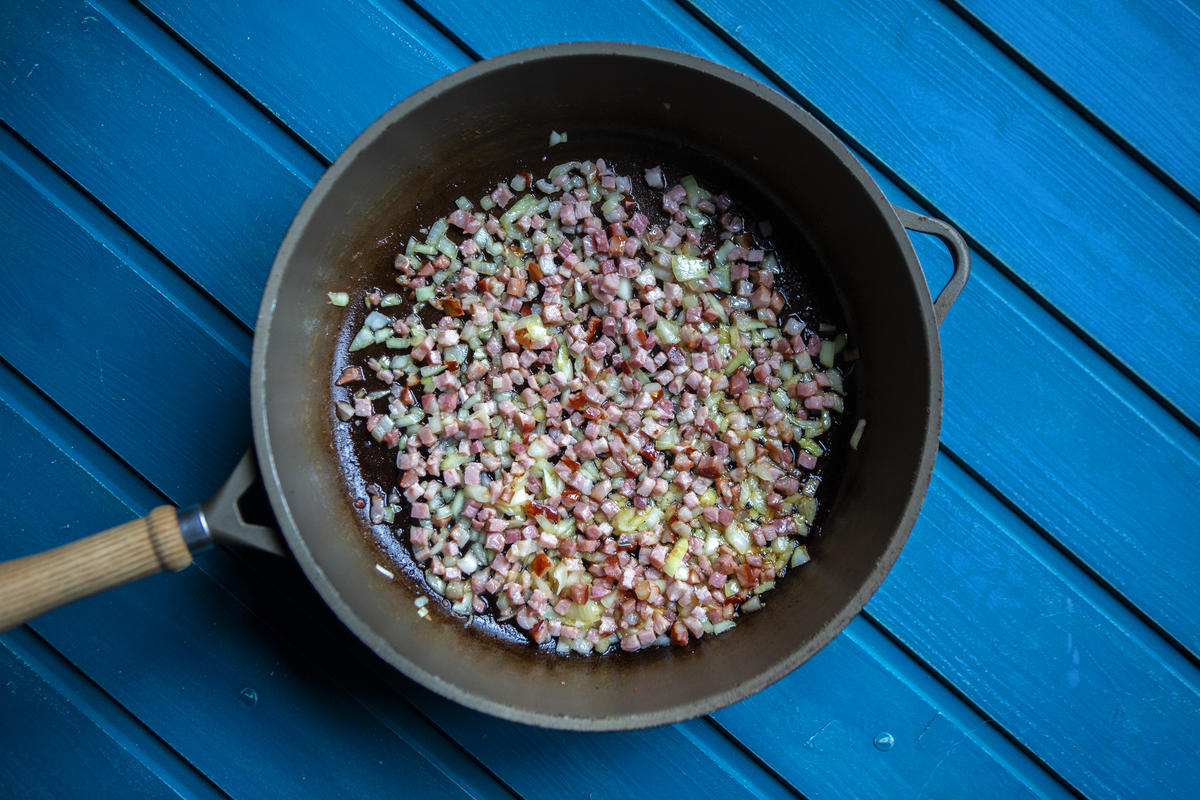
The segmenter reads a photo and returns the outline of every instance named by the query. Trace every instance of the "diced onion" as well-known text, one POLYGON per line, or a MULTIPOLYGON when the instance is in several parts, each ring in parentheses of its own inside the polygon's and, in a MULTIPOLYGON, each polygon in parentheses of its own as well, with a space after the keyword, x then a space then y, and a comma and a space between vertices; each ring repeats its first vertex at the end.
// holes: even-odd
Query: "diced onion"
POLYGON ((677 255, 672 257, 671 265, 675 278, 682 282, 707 277, 709 273, 708 263, 703 259, 677 255))
POLYGON ((849 446, 854 450, 858 450, 860 445, 861 441, 866 425, 866 418, 860 418, 857 422, 856 426, 849 440, 849 446))
POLYGON ((356 335, 348 347, 349 352, 355 352, 375 343, 374 333, 369 329, 364 326, 356 335))

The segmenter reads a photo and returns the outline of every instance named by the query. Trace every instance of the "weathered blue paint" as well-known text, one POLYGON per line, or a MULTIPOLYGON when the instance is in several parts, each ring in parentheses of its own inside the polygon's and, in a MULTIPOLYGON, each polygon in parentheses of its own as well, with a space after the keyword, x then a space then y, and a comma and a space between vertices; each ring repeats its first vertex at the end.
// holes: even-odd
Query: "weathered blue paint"
POLYGON ((336 14, 329 14, 324 4, 314 1, 291 3, 283 14, 278 4, 266 1, 185 3, 151 0, 144 6, 181 36, 325 158, 331 161, 366 125, 397 102, 450 71, 471 63, 470 57, 444 37, 430 23, 402 4, 348 3, 336 14))
MULTIPOLYGON (((428 0, 424 11, 483 56, 546 41, 628 39, 693 51, 761 78, 761 62, 866 155, 891 199, 948 213, 977 243, 975 278, 943 328, 946 371, 945 447, 971 474, 944 457, 912 543, 862 620, 793 676, 708 720, 633 734, 553 734, 482 717, 434 696, 390 671, 340 626, 291 564, 216 550, 185 575, 156 578, 50 614, 0 648, 0 678, 19 689, 4 699, 30 732, 0 756, 0 777, 59 766, 46 791, 69 791, 89 769, 98 790, 258 797, 285 786, 298 796, 623 796, 682 792, 762 797, 935 796, 1181 796, 1198 782, 1196 664, 1155 631, 1198 653, 1195 528, 1200 442, 1094 347, 1101 347, 1195 420, 1198 401, 1194 210, 1157 180, 1192 188, 1196 167, 1179 79, 1194 25, 1152 26, 1149 9, 1128 5, 1129 26, 1111 8, 1072 30, 1052 9, 1037 18, 969 0, 980 19, 1151 163, 1149 172, 942 5, 885 1, 850 13, 834 6, 699 3, 745 52, 733 49, 687 8, 667 1, 511 7, 428 0), (1158 82, 1109 82, 1087 64, 1107 58, 1122 75, 1140 77, 1138 44, 1154 40, 1167 47, 1158 82), (67 742, 93 743, 87 759, 71 762, 67 742), (1155 102, 1180 114, 1156 123, 1155 102)), ((386 106, 471 58, 412 7, 361 1, 334 12, 319 3, 199 2, 44 1, 11 10, 0 22, 0 116, 14 135, 0 130, 0 296, 9 316, 0 333, 0 558, 56 544, 168 501, 201 499, 246 442, 245 360, 260 287, 285 224, 328 160, 386 106), (165 390, 148 367, 183 351, 192 372, 165 390)), ((935 290, 948 272, 940 246, 916 238, 935 290)))
POLYGON ((0 713, 7 722, 2 738, 5 748, 19 748, 28 758, 6 759, 0 765, 0 792, 6 797, 162 797, 175 794, 187 798, 225 798, 221 791, 44 642, 27 629, 17 629, 0 640, 0 673, 6 676, 0 696, 0 713))
POLYGON ((253 324, 263 283, 287 224, 321 170, 320 164, 237 94, 141 14, 119 1, 110 8, 65 1, 47 0, 13 6, 0 22, 5 54, 0 70, 0 99, 6 123, 223 304, 246 325, 253 324), (260 160, 264 147, 278 158, 260 160), (261 164, 264 171, 246 171, 261 164))
POLYGON ((1200 94, 1195 90, 1200 69, 1200 16, 1183 2, 1155 2, 1123 0, 1077 3, 1010 2, 998 0, 958 0, 958 7, 1094 117, 1097 122, 1121 137, 1127 145, 1156 165, 1162 174, 1196 199, 1200 197, 1200 94))

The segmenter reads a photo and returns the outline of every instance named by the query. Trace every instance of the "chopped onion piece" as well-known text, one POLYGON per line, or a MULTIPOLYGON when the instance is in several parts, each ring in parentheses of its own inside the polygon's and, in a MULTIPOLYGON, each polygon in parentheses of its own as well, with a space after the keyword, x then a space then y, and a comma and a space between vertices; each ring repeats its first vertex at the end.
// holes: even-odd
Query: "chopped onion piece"
POLYGON ((697 180, 693 175, 687 175, 680 178, 680 183, 684 188, 686 192, 686 201, 689 206, 694 206, 700 201, 700 191, 697 180))
POLYGON ((376 331, 390 325, 391 321, 387 316, 376 311, 373 311, 365 318, 364 325, 372 331, 376 331))
POLYGON ((818 361, 825 367, 830 368, 834 366, 835 351, 832 342, 825 341, 820 344, 820 351, 818 357, 818 361))
POLYGON ((856 426, 849 440, 849 445, 852 449, 857 451, 861 442, 862 436, 865 430, 866 424, 865 418, 860 418, 857 422, 856 426))
POLYGON ((375 343, 374 333, 369 328, 363 327, 355 336, 348 348, 349 352, 355 352, 375 343))
POLYGON ((672 257, 671 266, 676 279, 682 282, 707 277, 709 273, 708 263, 704 259, 677 255, 672 257))

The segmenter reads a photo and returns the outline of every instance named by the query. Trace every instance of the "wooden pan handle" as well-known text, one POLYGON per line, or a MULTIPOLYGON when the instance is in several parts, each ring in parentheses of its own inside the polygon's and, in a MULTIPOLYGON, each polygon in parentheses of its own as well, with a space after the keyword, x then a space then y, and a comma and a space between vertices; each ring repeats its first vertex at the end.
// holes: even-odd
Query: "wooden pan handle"
POLYGON ((48 551, 0 563, 0 633, 21 624, 47 611, 107 589, 164 571, 179 571, 192 564, 192 555, 181 531, 176 508, 162 505, 141 518, 48 551))

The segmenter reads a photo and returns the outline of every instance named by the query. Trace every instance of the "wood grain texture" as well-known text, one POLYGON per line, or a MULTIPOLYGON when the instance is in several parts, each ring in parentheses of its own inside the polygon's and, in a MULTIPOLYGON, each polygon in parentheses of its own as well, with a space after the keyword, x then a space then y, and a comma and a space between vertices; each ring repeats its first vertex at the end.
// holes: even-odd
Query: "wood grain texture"
POLYGON ((320 164, 144 16, 120 1, 109 7, 66 0, 41 0, 12 7, 0 22, 5 51, 0 68, 0 102, 5 123, 32 144, 248 325, 253 324, 266 275, 287 225, 322 168, 320 164), (264 148, 273 158, 261 159, 264 148))
POLYGON ((175 508, 160 505, 145 516, 53 549, 0 563, 0 634, 48 611, 97 593, 166 571, 180 571, 192 564, 192 557, 180 531, 175 508))
MULTIPOLYGON (((1200 484, 1200 440, 1003 276, 987 258, 973 252, 971 284, 941 327, 945 391, 942 440, 953 452, 1072 553, 1191 652, 1200 656, 1200 628, 1196 596, 1189 588, 1200 567, 1200 555, 1192 545, 1194 521, 1200 514, 1200 497, 1190 488, 1200 484)), ((950 273, 949 259, 941 243, 916 235, 913 243, 933 285, 950 273)), ((890 201, 918 209, 917 201, 879 173, 872 172, 890 201)))
POLYGON ((858 617, 838 638, 789 676, 760 693, 714 715, 718 723, 750 747, 777 772, 802 789, 809 800, 884 797, 1070 797, 1070 793, 1011 744, 864 619, 858 617), (873 661, 881 667, 846 669, 846 665, 873 661), (875 740, 889 735, 894 744, 880 748, 875 740))
MULTIPOLYGON (((22 758, 0 758, 0 795, 11 798, 94 797, 157 798, 180 795, 173 786, 164 783, 141 762, 110 737, 104 727, 86 716, 74 703, 75 698, 63 694, 61 690, 0 642, 0 717, 6 721, 5 748, 13 747, 18 723, 22 758), (57 757, 65 740, 72 743, 72 756, 69 760, 57 757)), ((221 796, 210 791, 208 797, 221 796)))
POLYGON ((470 58, 412 10, 401 3, 347 3, 332 14, 322 0, 304 0, 283 6, 267 1, 177 3, 169 0, 144 0, 144 7, 185 39, 323 156, 331 161, 368 122, 413 92, 449 72, 470 63, 470 58), (311 68, 315 60, 321 64, 319 71, 311 68), (338 55, 330 58, 331 43, 338 55), (330 94, 328 86, 342 87, 330 94))
POLYGON ((0 355, 140 471, 153 471, 172 492, 201 479, 202 493, 185 500, 194 504, 217 488, 249 442, 248 387, 249 337, 169 268, 7 134, 0 131, 0 224, 6 269, 0 271, 0 300, 9 310, 9 323, 0 327, 0 355))
MULTIPOLYGON (((622 0, 601 4, 568 4, 538 0, 524 4, 523 15, 515 15, 504 5, 475 4, 462 0, 423 0, 420 5, 463 40, 467 45, 485 58, 513 50, 545 44, 576 41, 621 41, 671 48, 719 61, 736 70, 757 76, 758 72, 745 58, 730 49, 687 11, 674 2, 648 2, 644 0, 622 0), (537 18, 537 25, 526 24, 528 18, 537 18), (468 18, 471 24, 459 24, 468 18)), ((602 92, 603 87, 597 85, 593 90, 602 92)))
POLYGON ((1142 624, 948 460, 940 460, 922 515, 901 557, 867 610, 1001 726, 1008 730, 1086 797, 1191 797, 1200 781, 1200 764, 1190 732, 1200 725, 1200 671, 1159 638, 1149 635, 1142 624))
POLYGON ((1193 420, 1200 420, 1200 349, 1183 345, 1200 338, 1200 275, 1191 266, 1200 241, 1200 215, 1004 56, 946 7, 917 0, 879 0, 852 8, 838 4, 793 4, 779 7, 722 0, 699 0, 696 5, 864 148, 1055 307, 1193 420), (812 34, 836 30, 836 37, 812 34))
POLYGON ((1135 0, 1053 3, 958 0, 954 2, 1127 142, 1194 197, 1200 199, 1200 93, 1196 92, 1200 73, 1200 15, 1182 3, 1135 0))
POLYGON ((20 733, 20 744, 6 739, 5 746, 21 756, 0 760, 0 792, 6 797, 179 797, 197 800, 218 800, 228 797, 27 627, 7 632, 0 640, 0 685, 9 692, 0 699, 0 715, 6 720, 21 720, 21 727, 12 726, 9 731, 20 733))

